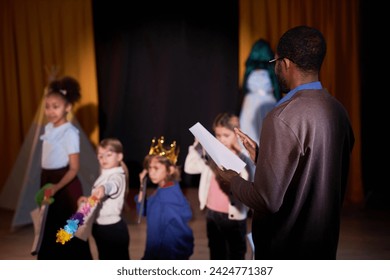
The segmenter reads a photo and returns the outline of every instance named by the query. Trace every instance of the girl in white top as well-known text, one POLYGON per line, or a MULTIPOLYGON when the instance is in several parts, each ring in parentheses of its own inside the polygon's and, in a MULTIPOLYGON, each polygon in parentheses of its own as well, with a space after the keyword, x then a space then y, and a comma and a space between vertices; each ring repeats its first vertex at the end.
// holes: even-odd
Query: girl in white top
POLYGON ((268 112, 273 109, 277 101, 274 96, 272 84, 268 70, 263 69, 256 69, 249 74, 247 82, 247 87, 249 91, 244 97, 244 98, 240 114, 240 122, 241 130, 243 131, 258 144, 259 144, 260 135, 263 121, 268 112))
MULTIPOLYGON (((228 187, 223 185, 216 176, 211 166, 208 162, 204 152, 196 138, 194 144, 190 146, 184 165, 184 171, 188 174, 201 174, 198 194, 201 210, 207 208, 206 221, 207 234, 209 242, 208 243, 210 251, 210 259, 245 259, 246 250, 247 214, 248 208, 243 204, 230 195, 228 187)), ((237 115, 226 113, 221 113, 215 119, 213 125, 214 132, 217 139, 241 158, 247 165, 241 174, 242 177, 250 180, 253 176, 254 171, 254 167, 253 163, 248 156, 244 154, 233 129, 239 126, 239 121, 237 115)))
MULTIPOLYGON (((130 236, 128 230, 127 224, 122 217, 122 212, 125 202, 125 198, 128 188, 127 184, 128 178, 128 171, 123 159, 123 147, 120 141, 115 138, 107 138, 100 141, 97 151, 97 155, 101 170, 101 174, 96 180, 92 189, 91 195, 95 196, 100 201, 94 214, 94 222, 92 226, 92 232, 98 251, 98 258, 102 260, 126 260, 130 259, 129 252, 129 248, 130 236)), ((79 201, 81 203, 86 201, 87 197, 81 197, 79 201)))
POLYGON ((56 235, 57 231, 63 224, 77 209, 77 200, 82 194, 82 187, 77 175, 79 170, 80 144, 79 130, 67 120, 67 116, 71 111, 73 106, 81 97, 79 83, 74 78, 68 77, 64 77, 60 79, 51 81, 46 89, 44 113, 48 122, 45 128, 44 134, 40 138, 43 142, 42 146, 41 173, 41 187, 50 184, 45 191, 45 196, 54 198, 54 202, 49 207, 45 223, 43 225, 43 233, 42 242, 38 252, 37 259, 82 259, 91 258, 88 244, 75 237, 66 247, 56 242, 56 235))
POLYGON ((259 145, 259 141, 262 127, 262 123, 266 115, 275 105, 280 98, 280 94, 279 87, 275 73, 273 64, 268 62, 274 58, 274 53, 268 41, 264 39, 260 38, 253 45, 250 53, 245 63, 245 71, 243 85, 243 91, 244 95, 239 116, 241 130, 244 132, 259 145))

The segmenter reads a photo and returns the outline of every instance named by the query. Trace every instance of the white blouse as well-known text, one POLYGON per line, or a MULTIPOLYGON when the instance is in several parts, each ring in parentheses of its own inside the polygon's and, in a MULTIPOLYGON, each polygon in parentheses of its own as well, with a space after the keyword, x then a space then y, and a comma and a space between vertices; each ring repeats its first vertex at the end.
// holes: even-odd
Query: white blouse
POLYGON ((42 150, 42 154, 41 165, 43 169, 57 169, 65 167, 69 164, 69 154, 75 154, 80 152, 80 140, 79 131, 72 123, 68 122, 58 127, 54 127, 52 123, 48 123, 45 127, 45 133, 39 138, 43 141, 42 150))

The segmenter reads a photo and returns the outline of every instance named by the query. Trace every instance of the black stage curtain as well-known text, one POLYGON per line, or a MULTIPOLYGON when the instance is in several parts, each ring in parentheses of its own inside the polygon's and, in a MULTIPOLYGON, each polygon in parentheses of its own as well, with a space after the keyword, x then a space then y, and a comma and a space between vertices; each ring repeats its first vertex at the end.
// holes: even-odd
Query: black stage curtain
POLYGON ((386 53, 387 46, 381 42, 381 38, 373 35, 373 30, 379 26, 384 26, 383 17, 374 16, 379 5, 374 1, 360 0, 360 33, 361 91, 361 109, 362 169, 362 176, 366 201, 366 205, 371 208, 386 209, 390 209, 389 196, 390 198, 390 190, 387 176, 389 163, 387 162, 390 152, 388 138, 383 136, 388 126, 388 103, 380 101, 387 95, 387 86, 382 86, 382 81, 379 77, 381 76, 380 71, 377 66, 378 60, 382 53, 386 53), (377 129, 381 127, 384 129, 377 129))
MULTIPOLYGON (((118 137, 124 145, 124 155, 130 171, 130 187, 134 184, 138 187, 138 173, 141 169, 144 156, 148 153, 152 138, 164 136, 168 144, 175 139, 180 147, 178 165, 183 166, 188 147, 195 140, 188 129, 198 121, 212 132, 211 127, 214 117, 221 112, 235 112, 239 98, 238 71, 238 0, 210 1, 203 0, 183 3, 157 2, 138 2, 135 8, 128 8, 126 1, 93 1, 93 9, 98 83, 100 139, 108 137, 118 137)), ((193 184, 193 176, 182 173, 182 186, 193 184)))

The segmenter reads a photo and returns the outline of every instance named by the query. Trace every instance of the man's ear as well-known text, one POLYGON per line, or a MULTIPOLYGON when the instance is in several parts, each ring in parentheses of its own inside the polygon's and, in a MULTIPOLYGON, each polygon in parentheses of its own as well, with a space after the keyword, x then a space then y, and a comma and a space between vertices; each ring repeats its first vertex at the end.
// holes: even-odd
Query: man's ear
POLYGON ((289 69, 291 67, 292 61, 290 59, 286 58, 285 59, 284 57, 283 62, 285 65, 286 69, 289 69))
POLYGON ((169 169, 169 174, 173 174, 175 171, 175 166, 170 166, 169 169))

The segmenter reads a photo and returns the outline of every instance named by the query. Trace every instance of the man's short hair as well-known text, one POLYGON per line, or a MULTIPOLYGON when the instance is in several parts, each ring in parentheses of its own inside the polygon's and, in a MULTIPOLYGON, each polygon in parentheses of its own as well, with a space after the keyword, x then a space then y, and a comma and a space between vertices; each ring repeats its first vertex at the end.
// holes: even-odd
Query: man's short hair
POLYGON ((287 58, 297 65, 302 70, 308 72, 319 72, 325 56, 326 54, 326 42, 321 32, 314 28, 307 26, 297 26, 285 32, 280 39, 276 51, 279 58, 287 58))

